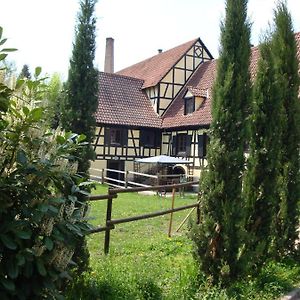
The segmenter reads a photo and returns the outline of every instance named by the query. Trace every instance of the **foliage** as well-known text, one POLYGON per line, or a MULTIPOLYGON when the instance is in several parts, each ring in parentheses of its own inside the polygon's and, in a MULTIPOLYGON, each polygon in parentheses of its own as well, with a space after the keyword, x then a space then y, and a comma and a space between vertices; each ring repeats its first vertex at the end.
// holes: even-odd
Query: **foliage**
POLYGON ((194 227, 190 233, 195 245, 195 255, 199 262, 200 269, 206 274, 212 276, 214 282, 224 281, 238 276, 241 271, 239 267, 239 250, 242 244, 241 222, 243 218, 243 204, 241 196, 242 182, 242 176, 244 165, 244 149, 247 130, 247 115, 250 98, 250 81, 249 68, 250 46, 250 24, 247 20, 247 1, 243 0, 236 1, 228 0, 226 4, 226 14, 225 21, 221 27, 221 44, 220 57, 218 61, 217 74, 213 90, 212 117, 210 146, 208 150, 208 170, 203 172, 201 186, 202 219, 200 225, 194 227))
MULTIPOLYGON (((84 218, 86 208, 76 209, 79 194, 85 193, 80 186, 84 184, 81 177, 75 174, 69 161, 74 159, 74 154, 78 149, 83 138, 74 134, 48 130, 44 126, 43 108, 38 106, 40 99, 44 93, 45 86, 42 79, 34 80, 19 80, 16 87, 12 89, 1 83, 0 96, 1 101, 0 114, 0 149, 1 153, 0 164, 0 299, 59 299, 61 284, 69 278, 68 271, 76 242, 89 228, 84 218)), ((36 68, 35 73, 36 79, 41 72, 41 68, 36 68)))
POLYGON ((230 299, 256 299, 269 300, 277 299, 297 287, 300 280, 300 271, 299 262, 292 260, 283 260, 276 263, 272 261, 266 263, 262 269, 256 274, 252 276, 249 276, 245 279, 234 283, 228 288, 227 293, 230 299))
POLYGON ((96 20, 93 15, 96 0, 82 0, 80 3, 81 10, 78 19, 75 39, 68 77, 66 85, 66 98, 64 104, 64 112, 62 116, 62 124, 64 129, 80 134, 82 133, 86 135, 87 144, 85 148, 81 149, 79 157, 78 171, 84 175, 88 173, 89 165, 89 160, 94 158, 94 153, 91 147, 91 144, 94 138, 95 124, 95 119, 94 114, 97 108, 97 100, 98 74, 93 65, 95 54, 95 28, 96 20))
POLYGON ((283 104, 279 94, 280 87, 276 79, 271 44, 268 38, 259 47, 260 55, 253 90, 252 112, 250 120, 251 124, 250 151, 249 157, 247 161, 247 171, 245 176, 244 195, 247 201, 247 215, 246 224, 247 237, 244 252, 245 263, 252 267, 252 271, 257 272, 257 267, 261 267, 268 257, 268 252, 270 244, 272 240, 272 233, 271 226, 274 219, 275 209, 278 205, 280 192, 280 182, 279 178, 280 174, 281 152, 282 146, 280 142, 282 135, 282 124, 283 104))
MULTIPOLYGON (((228 289, 224 289, 217 285, 213 286, 207 277, 203 273, 199 274, 193 260, 191 240, 187 236, 187 224, 178 233, 174 232, 189 211, 180 211, 173 215, 174 224, 172 238, 167 237, 168 231, 169 215, 117 225, 111 233, 111 242, 110 253, 107 257, 103 255, 104 232, 88 236, 88 243, 91 256, 91 271, 84 273, 82 278, 74 280, 66 295, 67 299, 100 299, 107 300, 162 299, 170 300, 179 299, 194 300, 205 299, 209 300, 234 299, 266 299, 271 300, 276 299, 281 295, 290 291, 300 280, 300 265, 295 261, 285 261, 278 263, 270 263, 264 266, 261 272, 231 285, 228 289)), ((164 198, 134 193, 120 194, 117 199, 113 200, 113 218, 121 218, 170 208, 172 199, 168 197, 164 198)), ((106 212, 106 201, 100 201, 91 203, 90 217, 93 224, 103 226, 106 212)), ((175 207, 190 204, 196 201, 197 196, 187 194, 182 198, 176 196, 175 207)), ((94 194, 107 194, 107 187, 99 185, 94 194)))
POLYGON ((275 27, 273 39, 273 49, 275 68, 276 66, 277 79, 280 85, 280 96, 284 104, 284 119, 283 136, 281 141, 283 153, 281 166, 282 184, 281 201, 277 211, 278 218, 277 220, 275 234, 275 250, 279 256, 287 252, 293 252, 295 249, 295 242, 298 236, 297 231, 299 225, 300 177, 300 146, 299 142, 300 138, 300 104, 298 96, 300 83, 298 71, 297 49, 291 16, 287 8, 286 2, 279 2, 276 9, 274 19, 275 27))
POLYGON ((50 127, 55 129, 59 127, 59 121, 61 117, 61 109, 63 98, 63 84, 60 77, 58 73, 54 73, 51 77, 49 83, 47 84, 48 86, 46 96, 47 103, 45 103, 47 110, 47 114, 46 118, 48 123, 50 127))
POLYGON ((29 70, 29 66, 27 64, 23 65, 23 66, 18 78, 21 79, 28 78, 26 79, 31 79, 31 75, 29 70))
MULTIPOLYGON (((3 29, 0 25, 0 121, 1 123, 3 113, 6 113, 8 106, 9 101, 8 100, 11 93, 12 92, 8 85, 8 80, 7 75, 10 71, 8 67, 7 68, 7 63, 6 58, 9 52, 15 51, 17 49, 11 48, 2 48, 5 43, 6 43, 7 39, 2 37, 3 33, 3 29)), ((2 127, 0 122, 0 131, 2 130, 2 127)))

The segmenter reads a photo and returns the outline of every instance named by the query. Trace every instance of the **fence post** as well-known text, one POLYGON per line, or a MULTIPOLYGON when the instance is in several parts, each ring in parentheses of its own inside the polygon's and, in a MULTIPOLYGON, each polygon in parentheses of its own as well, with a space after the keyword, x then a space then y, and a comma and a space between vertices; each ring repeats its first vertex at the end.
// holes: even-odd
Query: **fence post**
MULTIPOLYGON (((170 213, 170 218, 169 229, 168 236, 171 237, 172 224, 173 212, 170 213)), ((174 187, 172 190, 172 204, 171 208, 174 209, 175 195, 175 191, 176 191, 174 187)))
POLYGON ((104 184, 104 169, 102 169, 101 172, 101 184, 104 184))
POLYGON ((125 188, 128 188, 128 178, 129 172, 127 169, 125 172, 125 188))
POLYGON ((104 251, 105 255, 107 255, 109 251, 110 240, 110 236, 111 224, 110 225, 112 210, 112 195, 110 190, 108 190, 109 196, 108 201, 107 199, 107 204, 106 221, 105 239, 104 244, 104 251))
POLYGON ((176 230, 176 232, 178 232, 190 216, 195 209, 197 207, 193 207, 186 217, 184 219, 180 224, 176 230))

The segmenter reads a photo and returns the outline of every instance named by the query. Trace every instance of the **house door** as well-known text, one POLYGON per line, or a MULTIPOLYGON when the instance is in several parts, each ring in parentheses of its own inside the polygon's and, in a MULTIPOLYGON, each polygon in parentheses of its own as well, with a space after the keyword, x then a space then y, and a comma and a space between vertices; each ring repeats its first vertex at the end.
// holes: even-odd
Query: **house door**
MULTIPOLYGON (((113 171, 107 171, 107 177, 114 179, 109 181, 109 182, 116 185, 124 186, 124 183, 122 183, 114 180, 117 180, 124 181, 124 173, 121 173, 113 171)), ((125 161, 123 160, 110 160, 108 161, 107 162, 107 168, 112 170, 123 171, 124 171, 125 167, 125 161)))

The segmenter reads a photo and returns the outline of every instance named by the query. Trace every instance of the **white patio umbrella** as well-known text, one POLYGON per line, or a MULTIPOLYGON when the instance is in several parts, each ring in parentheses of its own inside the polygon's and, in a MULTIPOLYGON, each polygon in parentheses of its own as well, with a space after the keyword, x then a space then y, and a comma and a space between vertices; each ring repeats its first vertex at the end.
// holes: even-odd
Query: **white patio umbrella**
POLYGON ((144 163, 161 164, 188 164, 192 163, 185 159, 178 158, 165 155, 160 155, 158 156, 150 157, 139 159, 134 160, 139 163, 144 163))

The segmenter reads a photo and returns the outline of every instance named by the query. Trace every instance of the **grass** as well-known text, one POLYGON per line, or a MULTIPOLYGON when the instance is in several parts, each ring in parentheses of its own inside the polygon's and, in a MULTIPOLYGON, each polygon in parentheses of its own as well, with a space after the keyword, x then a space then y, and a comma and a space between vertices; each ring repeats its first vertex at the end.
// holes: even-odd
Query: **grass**
MULTIPOLYGON (((226 290, 216 287, 212 287, 204 277, 197 274, 197 269, 192 254, 192 243, 187 236, 187 223, 178 233, 174 231, 190 210, 173 213, 173 232, 172 237, 168 239, 168 230, 170 215, 166 215, 149 219, 116 225, 115 229, 111 231, 110 253, 106 257, 103 252, 104 233, 93 234, 88 237, 88 246, 90 251, 91 271, 74 281, 68 295, 68 299, 118 300, 153 299, 157 300, 162 299, 166 300, 177 299, 214 299, 218 300, 227 299, 273 299, 290 290, 296 282, 300 283, 300 267, 293 261, 286 261, 279 264, 269 263, 257 277, 238 282, 226 290)), ((147 196, 135 193, 127 194, 119 194, 118 198, 113 200, 112 218, 122 218, 171 208, 171 197, 147 196)), ((106 201, 92 202, 90 214, 92 218, 91 223, 96 226, 105 224, 106 201)), ((182 199, 176 194, 175 207, 195 203, 196 195, 187 194, 182 199)), ((97 186, 96 194, 107 194, 107 186, 97 186)))

